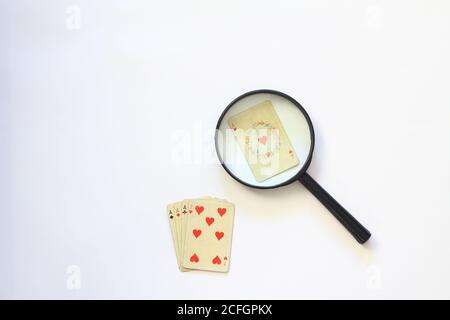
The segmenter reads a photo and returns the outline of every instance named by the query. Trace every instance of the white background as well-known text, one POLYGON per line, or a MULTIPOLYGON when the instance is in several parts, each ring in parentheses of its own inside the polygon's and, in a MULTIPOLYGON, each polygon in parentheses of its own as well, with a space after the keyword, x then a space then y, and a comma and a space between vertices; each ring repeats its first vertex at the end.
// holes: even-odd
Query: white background
POLYGON ((8 298, 411 298, 450 298, 450 3, 446 1, 261 1, 0 1, 0 122, 1 126, 0 277, 0 296, 8 298), (222 109, 238 95, 257 88, 273 88, 294 96, 309 112, 316 130, 316 149, 309 173, 370 230, 374 237, 364 246, 359 245, 300 183, 272 191, 259 191, 240 186, 214 161, 211 135, 222 109), (177 268, 165 210, 167 202, 204 195, 222 197, 237 204, 231 270, 225 275, 198 272, 180 273, 177 268), (70 270, 80 270, 81 288, 71 286, 70 270), (179 155, 181 143, 191 155, 179 155), (187 140, 173 140, 182 131, 187 140))

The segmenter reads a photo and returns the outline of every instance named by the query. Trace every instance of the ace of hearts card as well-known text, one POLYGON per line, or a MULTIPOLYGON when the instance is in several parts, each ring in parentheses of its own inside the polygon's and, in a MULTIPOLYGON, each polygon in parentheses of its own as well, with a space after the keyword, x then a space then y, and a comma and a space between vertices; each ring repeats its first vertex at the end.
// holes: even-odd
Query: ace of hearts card
POLYGON ((282 124, 270 100, 266 100, 244 111, 233 116, 228 119, 228 125, 234 132, 238 143, 256 180, 261 182, 270 178, 295 166, 299 165, 299 160, 294 150, 282 124))

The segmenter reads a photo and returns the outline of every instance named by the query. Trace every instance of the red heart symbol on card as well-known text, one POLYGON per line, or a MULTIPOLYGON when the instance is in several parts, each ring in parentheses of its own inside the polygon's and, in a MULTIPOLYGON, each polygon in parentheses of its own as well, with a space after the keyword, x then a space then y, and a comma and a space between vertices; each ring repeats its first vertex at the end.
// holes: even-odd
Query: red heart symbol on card
POLYGON ((209 227, 214 221, 214 218, 210 217, 206 217, 205 220, 209 227))
POLYGON ((258 140, 260 143, 265 145, 267 142, 267 136, 261 136, 263 137, 258 138, 258 140))
POLYGON ((221 260, 217 255, 212 261, 213 265, 214 264, 220 265, 221 264, 221 260))
POLYGON ((203 206, 196 206, 195 209, 198 214, 201 214, 203 212, 204 208, 203 206))
POLYGON ((189 210, 189 213, 192 213, 192 210, 189 210))
POLYGON ((222 216, 226 213, 226 210, 227 212, 226 208, 217 208, 217 211, 221 217, 222 216))
POLYGON ((192 231, 194 236, 196 237, 194 238, 198 238, 201 234, 203 232, 199 229, 193 229, 193 231, 192 231))
POLYGON ((191 263, 192 262, 196 262, 195 263, 199 262, 199 260, 198 256, 194 253, 190 258, 191 263))
POLYGON ((224 235, 224 232, 220 232, 219 231, 215 232, 215 235, 219 241, 224 235))

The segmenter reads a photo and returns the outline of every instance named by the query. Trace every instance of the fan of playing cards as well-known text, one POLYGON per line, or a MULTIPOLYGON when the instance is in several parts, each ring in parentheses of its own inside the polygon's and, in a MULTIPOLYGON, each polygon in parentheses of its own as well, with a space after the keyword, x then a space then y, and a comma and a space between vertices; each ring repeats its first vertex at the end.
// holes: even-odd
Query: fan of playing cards
POLYGON ((179 269, 182 271, 199 270, 222 272, 228 272, 230 263, 230 259, 232 235, 234 216, 234 204, 222 199, 207 197, 195 199, 187 199, 167 205, 167 212, 179 269))

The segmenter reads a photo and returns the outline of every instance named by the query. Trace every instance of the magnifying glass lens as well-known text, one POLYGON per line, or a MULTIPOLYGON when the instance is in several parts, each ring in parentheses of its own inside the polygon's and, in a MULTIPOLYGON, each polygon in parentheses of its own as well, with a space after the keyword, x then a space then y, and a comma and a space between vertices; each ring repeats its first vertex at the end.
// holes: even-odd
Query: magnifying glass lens
POLYGON ((314 142, 312 127, 308 117, 300 105, 286 96, 278 94, 265 92, 250 94, 239 98, 232 102, 223 114, 218 124, 216 138, 218 154, 227 172, 240 182, 254 187, 265 188, 272 188, 289 183, 308 167, 311 158, 314 142))

